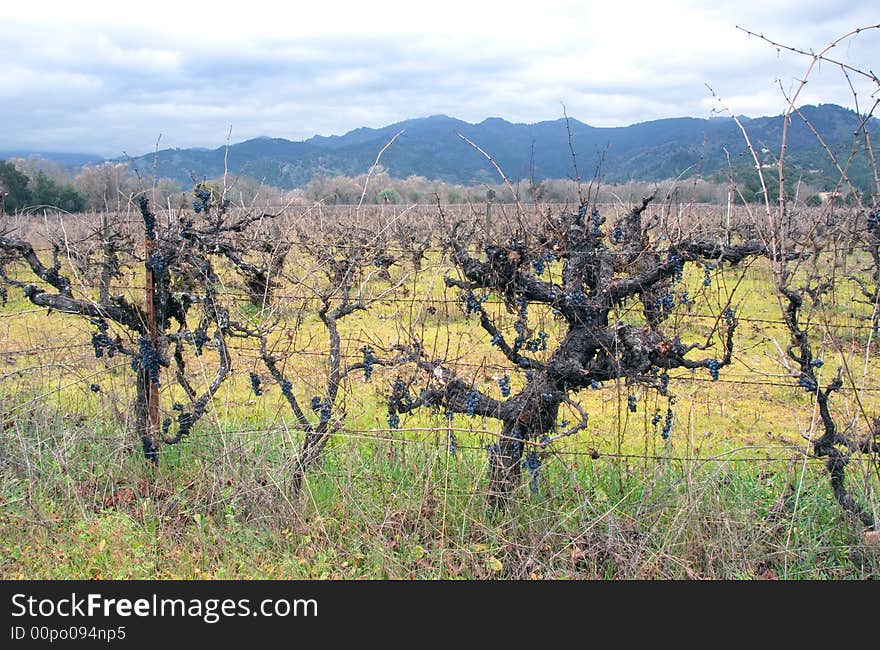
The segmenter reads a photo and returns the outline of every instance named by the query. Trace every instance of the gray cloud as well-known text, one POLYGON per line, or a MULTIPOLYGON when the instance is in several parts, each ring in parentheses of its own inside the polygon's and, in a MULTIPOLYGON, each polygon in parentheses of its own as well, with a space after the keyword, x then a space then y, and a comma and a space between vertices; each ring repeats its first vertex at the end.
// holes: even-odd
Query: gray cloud
MULTIPOLYGON (((105 155, 138 154, 151 150, 160 133, 163 147, 220 146, 232 125, 232 141, 263 135, 298 139, 443 112, 475 123, 493 115, 525 123, 561 117, 563 102, 570 116, 601 127, 683 115, 706 117, 718 106, 705 85, 710 83, 733 112, 755 115, 780 113, 785 104, 778 85, 787 90, 806 69, 807 59, 782 52, 736 29, 740 25, 805 49, 818 49, 851 28, 878 22, 872 2, 849 2, 843 7, 810 0, 744 3, 732 9, 728 3, 687 2, 632 6, 624 1, 600 8, 584 8, 581 2, 553 3, 539 12, 531 5, 508 3, 494 11, 457 1, 421 16, 413 6, 388 0, 352 13, 334 5, 276 17, 258 0, 248 14, 222 5, 206 17, 175 5, 175 12, 144 27, 115 14, 89 15, 80 9, 51 22, 29 14, 27 8, 0 9, 7 55, 4 86, 0 86, 0 148, 93 152, 105 155)), ((804 102, 852 103, 840 71, 827 64, 814 71, 801 97, 804 102)), ((880 30, 871 30, 835 49, 834 55, 863 68, 880 59, 880 30)))

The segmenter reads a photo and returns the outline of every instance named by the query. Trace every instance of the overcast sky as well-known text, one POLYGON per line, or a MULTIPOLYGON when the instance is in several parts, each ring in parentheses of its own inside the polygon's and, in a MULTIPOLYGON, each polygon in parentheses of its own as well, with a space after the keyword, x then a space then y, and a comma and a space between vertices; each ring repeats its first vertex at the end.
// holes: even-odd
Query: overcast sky
MULTIPOLYGON (((779 0, 611 2, 552 0, 485 2, 477 0, 391 0, 283 2, 278 0, 103 2, 45 2, 38 0, 4 0, 0 6, 0 149, 89 152, 110 157, 148 153, 161 135, 160 147, 221 146, 231 130, 232 143, 262 135, 298 140, 440 113, 475 123, 493 115, 521 123, 561 118, 563 103, 569 115, 594 126, 617 126, 666 117, 709 117, 718 105, 705 85, 709 83, 733 112, 753 116, 779 114, 785 106, 779 83, 787 90, 806 70, 808 59, 775 51, 773 47, 736 29, 737 24, 786 44, 817 50, 853 28, 880 23, 877 0, 779 0)), ((852 97, 840 72, 827 64, 812 75, 799 103, 832 102, 852 106, 852 97)), ((835 49, 834 57, 862 68, 880 68, 880 30, 871 30, 835 49)))

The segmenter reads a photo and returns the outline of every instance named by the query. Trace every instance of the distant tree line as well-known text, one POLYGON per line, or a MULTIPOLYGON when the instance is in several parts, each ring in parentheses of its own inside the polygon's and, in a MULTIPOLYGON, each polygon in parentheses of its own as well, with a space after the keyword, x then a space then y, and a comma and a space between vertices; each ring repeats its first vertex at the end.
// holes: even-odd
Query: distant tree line
MULTIPOLYGON (((467 186, 431 180, 421 176, 411 176, 404 179, 393 177, 381 169, 370 177, 368 184, 366 174, 357 177, 317 175, 303 188, 293 192, 306 201, 338 205, 358 204, 363 193, 365 204, 394 204, 433 203, 436 195, 445 204, 482 204, 488 201, 512 203, 513 199, 509 188, 502 183, 484 183, 467 186)), ((624 183, 612 184, 600 183, 598 189, 598 203, 630 203, 657 192, 675 202, 692 203, 724 204, 729 200, 739 203, 763 201, 759 179, 753 168, 738 166, 709 178, 693 177, 676 181, 672 179, 657 182, 633 180, 624 183)), ((512 185, 517 200, 525 205, 535 202, 577 205, 580 201, 578 183, 575 179, 546 179, 538 181, 523 180, 512 185)), ((791 177, 800 181, 791 189, 798 194, 789 198, 809 206, 821 204, 820 187, 816 175, 805 177, 792 172, 791 177)), ((768 185, 768 194, 771 201, 778 200, 778 186, 768 185)))
POLYGON ((84 197, 70 184, 60 184, 40 170, 30 177, 16 168, 14 164, 8 161, 0 161, 0 191, 5 193, 4 207, 7 212, 15 212, 32 206, 51 205, 67 211, 75 212, 82 211, 85 207, 84 197))
MULTIPOLYGON (((9 214, 33 208, 50 207, 70 212, 117 210, 127 204, 130 198, 143 184, 125 163, 106 162, 102 164, 85 166, 73 172, 59 165, 38 157, 0 160, 0 191, 5 192, 5 211, 9 214)), ((164 204, 170 196, 183 194, 178 184, 165 180, 157 182, 158 198, 164 204)))
MULTIPOLYGON (((433 203, 437 197, 446 205, 513 201, 510 189, 502 183, 454 184, 418 176, 394 178, 379 166, 371 176, 315 175, 304 187, 286 191, 266 185, 256 178, 229 175, 224 192, 224 179, 193 179, 205 184, 216 194, 243 208, 267 207, 294 204, 356 205, 360 202, 371 205, 397 205, 433 203)), ((86 166, 74 171, 38 157, 0 161, 0 191, 6 192, 5 211, 10 213, 40 206, 52 206, 69 212, 121 210, 138 191, 150 186, 154 205, 174 209, 186 208, 192 197, 175 181, 168 179, 141 179, 125 162, 110 162, 86 166)), ((709 178, 696 177, 655 182, 633 180, 617 184, 599 184, 599 203, 632 202, 658 191, 674 202, 724 204, 729 200, 737 203, 763 201, 762 190, 755 170, 740 163, 731 167, 726 174, 719 173, 709 178)), ((524 204, 541 203, 577 204, 581 201, 578 184, 574 179, 544 179, 533 183, 528 179, 512 185, 518 201, 524 204)), ((811 207, 822 203, 816 178, 792 174, 798 180, 789 190, 790 198, 811 207)), ((771 180, 767 188, 770 201, 778 200, 778 188, 771 180)))

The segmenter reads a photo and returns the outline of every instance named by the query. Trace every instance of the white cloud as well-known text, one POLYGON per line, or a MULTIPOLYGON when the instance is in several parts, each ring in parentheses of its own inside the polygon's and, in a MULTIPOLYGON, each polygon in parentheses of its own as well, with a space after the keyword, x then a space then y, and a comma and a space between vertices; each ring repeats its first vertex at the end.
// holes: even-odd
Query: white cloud
MULTIPOLYGON (((0 149, 86 150, 112 156, 151 150, 160 132, 165 146, 219 146, 232 124, 234 140, 260 135, 298 139, 443 112, 475 123, 491 115, 524 122, 559 118, 563 102, 571 116, 597 126, 616 126, 652 119, 688 115, 707 117, 716 104, 705 85, 710 84, 734 113, 756 115, 779 113, 785 105, 782 95, 806 70, 808 59, 782 52, 736 28, 741 26, 805 49, 818 49, 849 29, 878 22, 873 2, 828 3, 811 0, 646 2, 585 3, 579 0, 483 2, 448 0, 440 3, 382 0, 372 2, 279 3, 272 1, 186 3, 155 0, 133 12, 115 2, 4 3, 0 8, 4 37, 4 82, 0 90, 0 149)), ((826 64, 813 71, 799 103, 832 102, 851 105, 851 95, 838 69, 826 64)), ((834 56, 865 69, 880 59, 880 30, 871 30, 835 49, 834 56)), ((863 101, 874 88, 854 78, 863 101)))

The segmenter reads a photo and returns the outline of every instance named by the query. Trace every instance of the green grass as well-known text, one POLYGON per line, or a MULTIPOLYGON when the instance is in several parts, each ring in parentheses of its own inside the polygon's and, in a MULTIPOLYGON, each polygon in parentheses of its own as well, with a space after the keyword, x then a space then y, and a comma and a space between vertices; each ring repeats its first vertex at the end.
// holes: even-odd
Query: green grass
POLYGON ((525 484, 504 513, 487 510, 484 493, 486 455, 481 449, 461 449, 452 457, 442 441, 336 439, 296 499, 285 482, 294 449, 283 433, 243 434, 218 432, 169 450, 157 470, 146 466, 122 433, 83 424, 73 427, 60 413, 36 423, 16 424, 4 439, 0 524, 1 574, 4 578, 584 578, 877 578, 878 550, 865 545, 861 529, 849 522, 832 498, 822 468, 809 461, 744 461, 742 452, 697 461, 669 459, 645 463, 608 457, 550 456, 544 460, 539 495, 531 494, 525 484))

